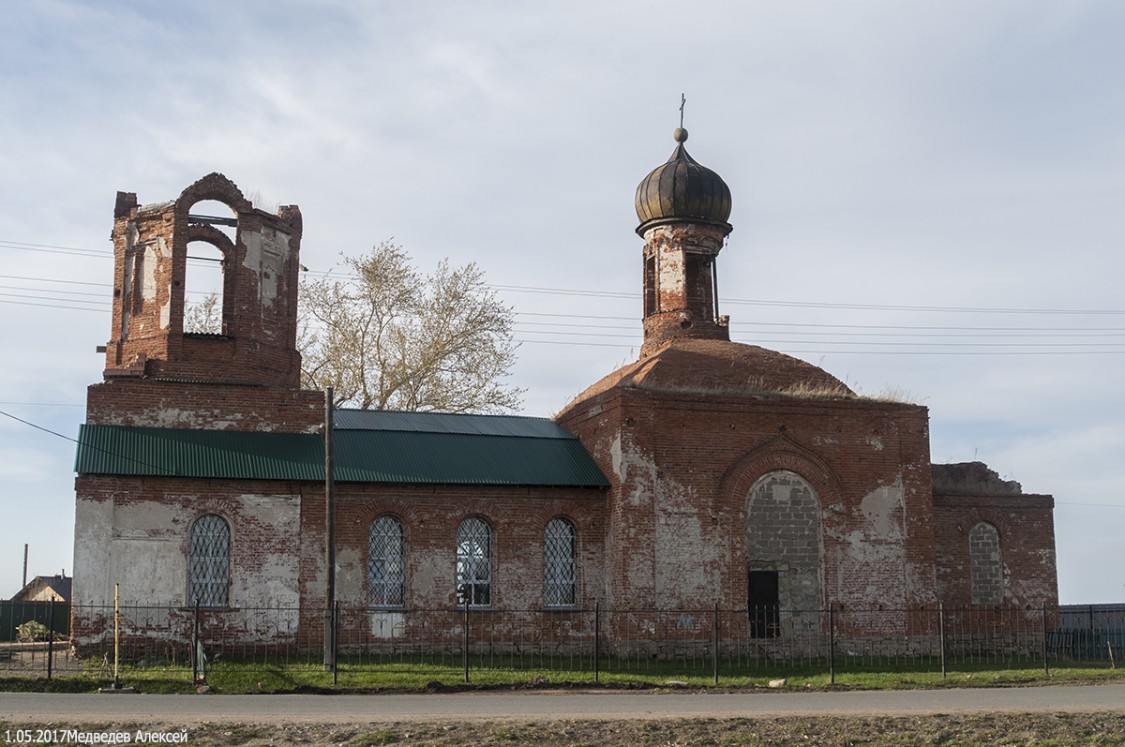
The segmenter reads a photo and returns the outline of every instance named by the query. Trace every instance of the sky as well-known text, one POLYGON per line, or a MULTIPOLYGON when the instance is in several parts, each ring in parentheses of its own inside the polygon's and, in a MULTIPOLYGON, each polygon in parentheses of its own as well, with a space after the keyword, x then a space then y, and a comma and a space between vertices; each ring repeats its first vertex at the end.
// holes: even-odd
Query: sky
POLYGON ((823 367, 863 394, 890 393, 929 407, 933 462, 981 461, 1028 492, 1054 494, 1060 598, 1063 603, 1125 602, 1125 211, 1125 4, 1116 0, 930 0, 774 1, 362 2, 295 0, 160 2, 11 0, 0 15, 0 339, 6 354, 0 386, 0 599, 20 589, 24 543, 29 544, 29 576, 72 572, 74 438, 84 415, 85 387, 100 380, 110 322, 114 193, 136 192, 141 203, 164 202, 210 171, 220 171, 265 205, 298 204, 305 220, 301 262, 317 273, 393 237, 421 268, 477 262, 500 298, 516 310, 519 358, 510 382, 526 389, 523 414, 549 417, 600 376, 637 357, 641 338, 641 248, 632 196, 638 182, 672 153, 682 92, 689 153, 722 176, 732 191, 734 230, 719 259, 720 307, 732 320, 732 339, 776 349, 823 367))

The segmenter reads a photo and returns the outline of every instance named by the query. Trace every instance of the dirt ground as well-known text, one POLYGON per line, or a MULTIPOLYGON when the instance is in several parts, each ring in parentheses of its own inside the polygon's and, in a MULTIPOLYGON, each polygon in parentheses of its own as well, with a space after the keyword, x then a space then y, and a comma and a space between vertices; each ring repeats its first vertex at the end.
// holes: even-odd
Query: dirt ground
MULTIPOLYGON (((344 747, 370 747, 376 745, 438 745, 444 747, 472 747, 533 744, 542 747, 592 745, 708 745, 754 747, 761 745, 823 745, 827 747, 850 747, 860 745, 1042 745, 1052 747, 1076 745, 1125 745, 1125 714, 1028 714, 777 718, 691 719, 605 721, 586 720, 532 721, 407 722, 378 725, 329 725, 298 723, 259 724, 245 723, 202 724, 185 729, 175 724, 97 723, 61 726, 90 734, 129 733, 131 745, 137 743, 136 732, 186 733, 188 745, 275 745, 282 747, 313 745, 340 745, 344 747)), ((6 744, 77 744, 76 737, 55 731, 48 741, 30 742, 17 738, 16 724, 0 723, 0 739, 6 744)))

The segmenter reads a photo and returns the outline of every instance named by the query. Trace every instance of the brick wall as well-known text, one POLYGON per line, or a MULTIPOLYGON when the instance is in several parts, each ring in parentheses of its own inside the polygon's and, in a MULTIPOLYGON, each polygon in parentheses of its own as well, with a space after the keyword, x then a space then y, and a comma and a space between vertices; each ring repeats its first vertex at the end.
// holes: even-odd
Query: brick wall
MULTIPOLYGON (((857 400, 827 400, 664 391, 618 386, 579 399, 560 414, 559 422, 581 438, 610 480, 607 594, 618 605, 698 608, 743 606, 747 600, 748 534, 755 519, 749 498, 754 484, 764 476, 790 472, 808 483, 820 504, 821 605, 906 606, 935 601, 933 515, 930 499, 927 409, 918 406, 857 400)), ((789 531, 798 532, 796 517, 788 515, 789 531)), ((785 564, 783 551, 773 562, 785 564)))
POLYGON ((934 508, 937 583, 940 598, 951 607, 970 606, 985 601, 983 586, 978 586, 978 595, 974 600, 971 547, 974 528, 983 523, 994 528, 999 542, 1000 576, 997 580, 1002 590, 1001 603, 1005 605, 1041 607, 1058 605, 1058 597, 1052 496, 1022 494, 986 495, 934 493, 934 508))
POLYGON ((297 206, 282 206, 274 216, 254 208, 234 184, 219 174, 211 174, 185 189, 175 201, 139 206, 135 194, 118 193, 113 234, 115 257, 113 314, 110 338, 106 346, 106 377, 153 376, 229 381, 274 386, 298 387, 300 378, 300 356, 296 349, 296 311, 302 217, 297 206), (192 242, 210 243, 222 256, 222 334, 206 335, 184 334, 185 297, 187 277, 188 245, 192 242), (235 222, 233 239, 214 225, 192 217, 192 207, 203 200, 216 200, 230 207, 231 216, 215 216, 235 222))
POLYGON ((324 422, 324 396, 322 392, 289 388, 173 381, 157 379, 126 379, 122 378, 90 386, 87 392, 87 424, 250 431, 319 432, 324 422))
MULTIPOLYGON (((319 609, 324 606, 325 515, 322 483, 80 476, 77 481, 75 616, 76 635, 92 643, 104 637, 105 608, 112 607, 114 583, 122 584, 122 604, 187 609, 189 537, 192 523, 202 515, 215 513, 227 520, 231 528, 229 607, 254 617, 257 607, 301 608, 301 640, 317 641, 322 631, 319 609)), ((554 517, 566 517, 576 526, 578 608, 589 608, 598 602, 604 568, 605 490, 596 489, 337 484, 336 522, 337 600, 348 607, 367 605, 368 536, 371 524, 378 516, 391 515, 402 521, 406 540, 406 610, 446 610, 456 605, 456 528, 469 516, 480 517, 491 526, 493 558, 493 608, 543 609, 544 529, 554 517)), ((231 618, 231 623, 253 627, 253 621, 231 618)))

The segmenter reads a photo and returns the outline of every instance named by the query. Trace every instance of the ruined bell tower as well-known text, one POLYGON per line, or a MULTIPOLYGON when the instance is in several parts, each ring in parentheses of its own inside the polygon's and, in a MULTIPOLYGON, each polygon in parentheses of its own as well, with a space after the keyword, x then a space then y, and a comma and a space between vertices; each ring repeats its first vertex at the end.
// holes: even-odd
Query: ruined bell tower
POLYGON ((106 354, 102 382, 88 387, 86 424, 129 427, 312 432, 322 423, 323 393, 300 390, 301 357, 296 347, 299 257, 303 218, 296 205, 282 206, 274 214, 255 208, 237 186, 223 175, 214 172, 184 189, 175 200, 140 205, 134 193, 117 192, 114 214, 113 306, 110 339, 98 350, 106 354), (213 291, 214 309, 205 330, 186 329, 185 311, 213 291), (201 266, 211 273, 208 283, 195 287, 201 266))
POLYGON ((297 388, 300 375, 300 356, 296 349, 297 293, 302 219, 297 206, 282 206, 275 215, 254 208, 237 186, 223 175, 214 172, 186 188, 174 201, 139 206, 134 193, 117 192, 113 237, 115 259, 113 316, 110 340, 106 346, 105 380, 140 378, 297 388), (215 328, 206 333, 185 331, 185 301, 189 245, 203 243, 218 251, 222 280, 215 328), (224 204, 231 212, 222 216, 197 214, 193 207, 206 200, 224 204))

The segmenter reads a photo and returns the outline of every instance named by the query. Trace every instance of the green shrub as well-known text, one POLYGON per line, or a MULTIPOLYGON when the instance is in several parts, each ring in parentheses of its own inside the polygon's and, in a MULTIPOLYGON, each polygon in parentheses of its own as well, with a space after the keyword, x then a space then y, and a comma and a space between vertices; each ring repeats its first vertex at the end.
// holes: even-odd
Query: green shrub
POLYGON ((18 642, 32 642, 47 641, 50 633, 45 625, 37 621, 31 620, 16 627, 18 642))

